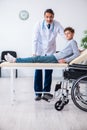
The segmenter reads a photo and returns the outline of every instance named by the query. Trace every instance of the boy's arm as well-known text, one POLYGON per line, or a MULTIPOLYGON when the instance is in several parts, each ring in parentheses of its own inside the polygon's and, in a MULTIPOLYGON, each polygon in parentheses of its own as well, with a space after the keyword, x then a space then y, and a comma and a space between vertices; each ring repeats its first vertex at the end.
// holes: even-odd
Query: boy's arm
POLYGON ((72 55, 69 57, 65 58, 65 61, 68 63, 72 61, 74 59, 80 55, 80 51, 79 50, 76 42, 74 40, 71 44, 72 49, 73 51, 73 55, 72 55))

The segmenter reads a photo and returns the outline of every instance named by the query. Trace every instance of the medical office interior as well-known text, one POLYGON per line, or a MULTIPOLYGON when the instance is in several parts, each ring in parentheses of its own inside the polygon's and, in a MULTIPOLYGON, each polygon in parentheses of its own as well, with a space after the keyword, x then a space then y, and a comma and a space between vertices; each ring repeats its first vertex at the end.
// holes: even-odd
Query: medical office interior
MULTIPOLYGON (((0 130, 86 130, 87 128, 87 122, 86 124, 87 117, 87 113, 77 108, 73 103, 71 99, 70 100, 68 104, 66 105, 62 111, 59 111, 55 110, 54 105, 56 101, 56 100, 48 102, 43 100, 36 102, 34 99, 34 84, 33 86, 35 68, 25 68, 17 69, 18 74, 17 78, 14 79, 14 84, 16 91, 16 100, 14 104, 12 105, 10 100, 11 96, 10 83, 10 70, 8 69, 1 68, 0 87, 0 130)), ((61 24, 64 28, 70 26, 74 28, 75 30, 75 34, 74 38, 77 42, 80 49, 81 48, 80 43, 81 45, 81 40, 84 34, 84 31, 87 30, 87 19, 86 15, 87 9, 87 0, 54 0, 56 1, 44 0, 39 1, 33 0, 0 0, 0 59, 2 51, 16 51, 18 57, 25 57, 32 56, 32 38, 34 30, 35 24, 39 21, 43 19, 44 19, 44 11, 49 8, 53 9, 55 15, 54 19, 60 22, 61 24), (27 19, 22 19, 23 17, 23 13, 20 17, 22 11, 27 11, 27 19)), ((62 75, 62 70, 54 69, 52 77, 51 93, 54 94, 55 83, 56 84, 59 78, 60 80, 62 75)), ((57 50, 58 51, 62 50, 66 45, 65 44, 65 40, 58 35, 56 40, 57 50)))

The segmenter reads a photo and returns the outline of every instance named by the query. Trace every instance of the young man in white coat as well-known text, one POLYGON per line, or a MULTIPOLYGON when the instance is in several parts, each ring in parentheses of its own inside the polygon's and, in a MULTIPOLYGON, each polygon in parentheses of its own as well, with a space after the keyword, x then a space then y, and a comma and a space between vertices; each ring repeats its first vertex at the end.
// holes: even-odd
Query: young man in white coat
MULTIPOLYGON (((35 29, 33 41, 33 56, 39 56, 37 55, 43 56, 50 55, 56 52, 56 40, 57 34, 59 34, 63 36, 64 36, 64 30, 60 23, 59 22, 54 20, 54 13, 52 9, 47 9, 44 13, 44 20, 43 20, 37 24, 35 29)), ((51 88, 52 76, 52 71, 54 70, 45 70, 44 84, 44 88, 43 85, 43 77, 42 70, 36 70, 35 73, 34 85, 34 89, 36 94, 35 100, 37 101, 41 99, 42 93, 39 92, 50 92, 51 88)))

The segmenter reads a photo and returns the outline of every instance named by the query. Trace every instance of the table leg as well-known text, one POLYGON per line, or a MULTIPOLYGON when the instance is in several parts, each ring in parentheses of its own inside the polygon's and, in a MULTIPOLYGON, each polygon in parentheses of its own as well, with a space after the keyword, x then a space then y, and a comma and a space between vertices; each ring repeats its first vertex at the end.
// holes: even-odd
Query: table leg
POLYGON ((11 104, 13 105, 15 100, 16 100, 15 92, 14 81, 14 69, 11 69, 10 81, 11 93, 11 104))

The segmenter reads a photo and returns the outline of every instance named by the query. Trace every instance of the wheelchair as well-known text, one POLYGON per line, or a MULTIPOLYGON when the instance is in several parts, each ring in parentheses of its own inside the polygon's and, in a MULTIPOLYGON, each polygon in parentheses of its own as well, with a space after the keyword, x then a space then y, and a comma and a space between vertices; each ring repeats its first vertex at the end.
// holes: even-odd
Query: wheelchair
POLYGON ((63 81, 57 84, 56 83, 55 89, 55 93, 57 93, 60 89, 60 96, 58 96, 58 100, 56 102, 54 106, 57 111, 61 111, 64 107, 65 105, 69 103, 69 95, 71 95, 71 98, 76 107, 77 107, 82 110, 86 112, 87 112, 87 65, 77 64, 71 64, 73 65, 69 65, 63 72, 63 79, 64 77, 63 81), (60 86, 62 87, 59 87, 60 86))

